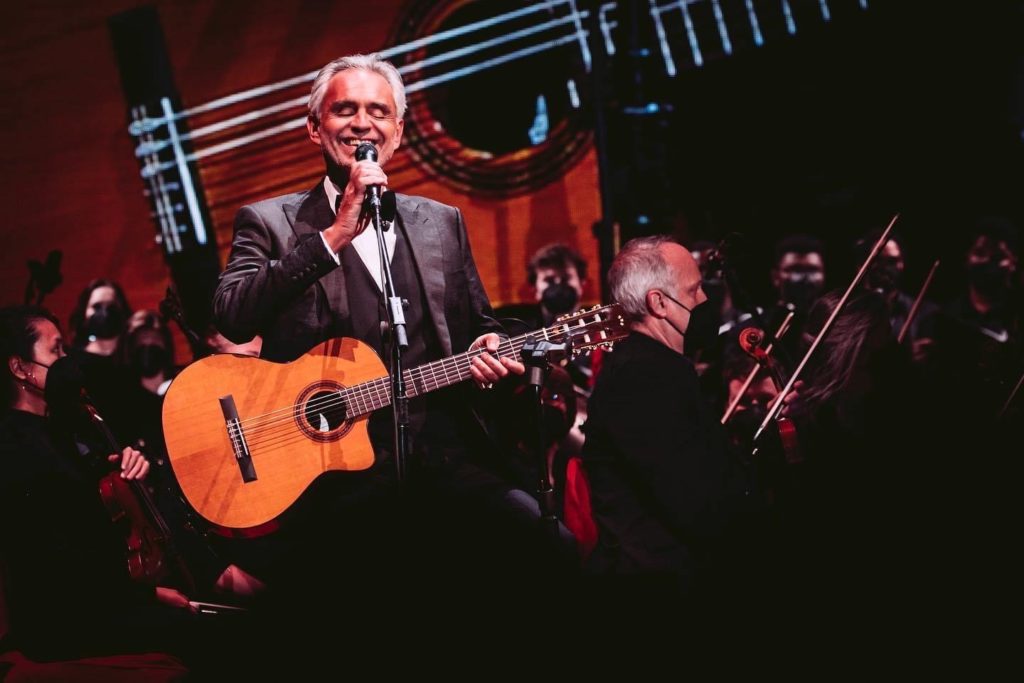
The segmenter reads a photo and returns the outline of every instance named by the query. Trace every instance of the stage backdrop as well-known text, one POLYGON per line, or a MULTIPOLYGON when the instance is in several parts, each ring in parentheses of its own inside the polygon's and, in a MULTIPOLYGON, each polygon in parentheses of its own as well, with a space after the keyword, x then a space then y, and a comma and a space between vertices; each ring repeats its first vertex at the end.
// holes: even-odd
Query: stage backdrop
MULTIPOLYGON (((524 264, 534 250, 554 240, 568 243, 596 263, 596 246, 591 230, 600 213, 597 171, 591 137, 572 98, 585 96, 588 85, 578 72, 580 54, 573 54, 571 17, 554 16, 562 40, 540 33, 541 18, 525 15, 511 24, 489 26, 480 6, 501 12, 524 3, 420 2, 380 1, 367 8, 355 1, 259 0, 242 4, 204 0, 155 3, 167 46, 171 73, 185 109, 297 77, 297 84, 183 120, 192 132, 213 126, 215 131, 193 142, 194 152, 218 143, 226 146, 273 125, 287 130, 200 160, 198 169, 222 265, 230 243, 232 218, 239 205, 272 195, 306 189, 320 178, 323 159, 297 123, 302 117, 302 106, 284 106, 307 95, 310 81, 301 79, 338 55, 412 44, 395 55, 395 62, 414 65, 406 71, 407 82, 441 81, 411 94, 407 141, 388 169, 394 190, 422 195, 462 207, 485 287, 496 305, 524 299, 524 264), (415 40, 468 25, 481 25, 480 34, 459 36, 450 44, 415 40), (531 52, 501 68, 475 72, 473 66, 523 48, 531 52), (514 33, 541 35, 540 48, 494 40, 514 33), (267 111, 257 121, 217 131, 217 124, 253 111, 267 111), (543 92, 516 89, 524 74, 542 83, 543 92), (494 46, 450 59, 450 52, 476 43, 494 46)), ((139 141, 128 134, 129 117, 108 26, 109 17, 139 7, 141 2, 102 0, 91 3, 21 3, 9 9, 0 32, 0 78, 4 91, 0 131, 4 161, 3 203, 8 207, 1 282, 4 303, 21 302, 28 277, 27 260, 43 260, 52 249, 63 250, 63 283, 45 301, 65 322, 79 290, 93 277, 109 277, 123 284, 134 307, 156 307, 170 278, 135 153, 139 141)))

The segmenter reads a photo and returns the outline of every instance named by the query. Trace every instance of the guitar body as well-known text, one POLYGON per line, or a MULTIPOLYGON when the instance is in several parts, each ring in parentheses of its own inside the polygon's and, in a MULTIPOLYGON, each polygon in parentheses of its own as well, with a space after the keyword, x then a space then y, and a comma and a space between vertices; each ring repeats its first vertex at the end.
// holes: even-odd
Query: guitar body
POLYGON ((163 421, 168 458, 185 497, 197 512, 214 524, 234 528, 249 528, 272 520, 289 507, 318 476, 329 470, 353 471, 370 468, 375 458, 367 433, 368 413, 351 420, 338 411, 339 401, 331 399, 332 391, 387 376, 386 368, 372 348, 354 339, 340 338, 326 341, 291 363, 275 363, 252 357, 225 354, 206 357, 189 365, 173 381, 164 400, 163 421), (256 478, 245 482, 220 398, 232 398, 256 478))

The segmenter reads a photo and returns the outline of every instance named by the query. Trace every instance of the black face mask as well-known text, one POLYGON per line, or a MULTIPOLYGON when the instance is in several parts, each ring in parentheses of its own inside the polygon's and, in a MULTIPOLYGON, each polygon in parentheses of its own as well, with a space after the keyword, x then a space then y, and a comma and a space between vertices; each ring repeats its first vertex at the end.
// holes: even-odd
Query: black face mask
POLYGON ((116 302, 96 304, 94 313, 84 322, 84 331, 90 340, 97 339, 114 339, 122 333, 127 317, 126 311, 116 302))
POLYGON ((895 263, 891 263, 882 261, 875 264, 867 273, 867 286, 871 289, 879 292, 885 294, 892 292, 898 287, 900 276, 900 271, 895 263))
POLYGON ((1008 268, 1001 267, 998 263, 990 260, 971 265, 968 270, 968 278, 971 285, 980 293, 990 299, 1001 300, 1008 294, 1010 288, 1011 272, 1008 268))
POLYGON ((807 274, 799 273, 787 276, 781 283, 780 294, 784 302, 791 303, 799 310, 807 310, 820 295, 823 288, 822 283, 816 279, 810 279, 807 274))
POLYGON ((558 315, 570 312, 574 309, 578 301, 577 291, 567 284, 559 281, 549 284, 543 292, 541 302, 544 308, 550 313, 554 315, 558 315))
POLYGON ((685 336, 687 353, 713 347, 717 339, 721 322, 718 308, 712 305, 711 301, 706 301, 692 309, 685 336))
POLYGON ((44 389, 44 396, 49 407, 53 410, 60 410, 79 403, 85 383, 85 376, 77 361, 71 356, 65 356, 57 359, 50 367, 37 362, 44 367, 48 367, 47 377, 44 389))
POLYGON ((142 377, 149 378, 155 376, 167 368, 170 360, 170 355, 167 349, 160 345, 154 344, 145 344, 134 349, 133 357, 133 366, 136 372, 142 377))

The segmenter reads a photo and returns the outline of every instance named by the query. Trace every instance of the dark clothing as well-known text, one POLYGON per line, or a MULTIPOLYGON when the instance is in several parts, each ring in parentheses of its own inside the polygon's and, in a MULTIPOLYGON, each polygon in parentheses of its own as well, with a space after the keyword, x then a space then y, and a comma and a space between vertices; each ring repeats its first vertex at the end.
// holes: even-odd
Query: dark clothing
POLYGON ((132 582, 127 572, 125 537, 113 523, 100 498, 91 457, 80 455, 74 442, 54 430, 46 418, 11 409, 0 418, 0 540, 3 564, 6 568, 5 587, 16 646, 35 659, 58 659, 159 648, 163 623, 175 617, 157 603, 153 587, 132 582))
MULTIPOLYGON (((909 343, 922 338, 932 338, 934 334, 935 318, 940 309, 937 304, 923 299, 906 333, 905 342, 909 343)), ((905 292, 897 292, 889 307, 890 321, 893 336, 897 337, 905 324, 915 299, 905 292)))
POLYGON ((596 573, 665 579, 665 587, 671 586, 685 594, 699 590, 717 544, 729 527, 745 490, 741 475, 725 451, 723 431, 701 396, 697 376, 691 361, 646 335, 634 332, 617 346, 604 363, 591 398, 582 458, 590 482, 593 513, 600 534, 588 567, 596 573))
MULTIPOLYGON (((509 541, 516 507, 513 487, 479 464, 490 454, 470 407, 482 403, 478 390, 467 384, 430 393, 410 401, 411 450, 403 487, 395 486, 391 410, 377 411, 369 421, 375 456, 373 468, 360 472, 330 472, 319 477, 283 518, 281 531, 268 538, 269 563, 265 575, 287 615, 302 620, 309 609, 365 614, 437 595, 448 605, 475 602, 474 582, 495 580, 497 572, 510 571, 516 543, 509 541), (309 581, 311 567, 320 581, 309 581)), ((383 295, 354 246, 342 248, 337 265, 318 234, 335 221, 322 182, 308 192, 274 198, 241 208, 237 216, 231 255, 214 298, 216 325, 227 338, 242 342, 259 333, 263 338, 262 357, 276 361, 291 361, 326 339, 351 336, 373 347, 388 366, 390 350, 379 326, 385 315, 383 295)), ((391 264, 396 294, 409 302, 404 310, 410 346, 401 359, 406 369, 465 351, 480 334, 500 331, 477 272, 459 210, 427 199, 397 195, 396 245, 391 264)))
MULTIPOLYGON (((358 303, 349 293, 345 270, 335 263, 318 234, 335 221, 322 182, 310 191, 270 199, 240 208, 235 223, 235 234, 228 265, 222 274, 213 305, 217 327, 229 339, 243 343, 258 334, 263 336, 262 357, 279 361, 293 360, 324 340, 342 335, 351 330, 351 305, 358 303)), ((464 351, 479 334, 500 329, 495 321, 475 265, 459 209, 423 198, 397 195, 397 224, 405 231, 416 274, 423 289, 436 337, 443 355, 464 351)))

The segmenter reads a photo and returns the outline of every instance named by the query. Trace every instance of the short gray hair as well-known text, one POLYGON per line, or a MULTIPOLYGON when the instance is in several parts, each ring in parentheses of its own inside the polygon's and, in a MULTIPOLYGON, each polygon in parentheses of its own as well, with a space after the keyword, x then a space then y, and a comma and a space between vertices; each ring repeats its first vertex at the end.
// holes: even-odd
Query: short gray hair
POLYGON ((396 116, 399 121, 403 118, 406 108, 406 99, 405 88, 401 75, 395 66, 382 58, 376 53, 366 55, 356 54, 343 57, 334 60, 323 67, 313 81, 308 106, 308 115, 315 121, 319 122, 319 111, 323 101, 328 82, 337 74, 348 69, 359 69, 378 74, 387 80, 393 92, 396 108, 396 116))
POLYGON ((677 287, 677 277, 665 259, 660 245, 677 242, 667 234, 646 237, 636 238, 627 243, 615 257, 608 274, 609 286, 613 300, 619 303, 629 319, 635 321, 641 320, 647 315, 646 294, 653 289, 662 289, 673 293, 677 287))

